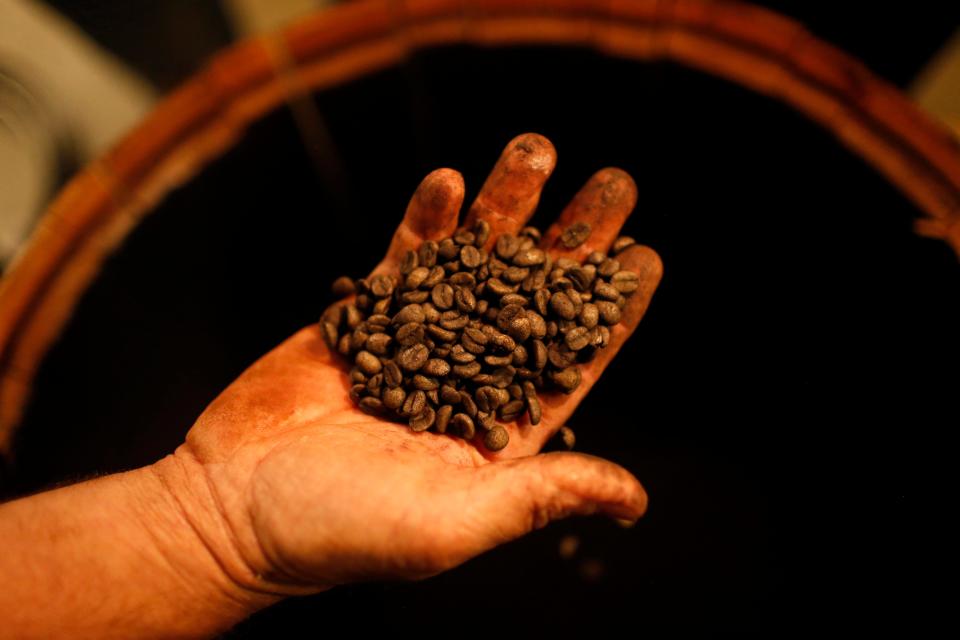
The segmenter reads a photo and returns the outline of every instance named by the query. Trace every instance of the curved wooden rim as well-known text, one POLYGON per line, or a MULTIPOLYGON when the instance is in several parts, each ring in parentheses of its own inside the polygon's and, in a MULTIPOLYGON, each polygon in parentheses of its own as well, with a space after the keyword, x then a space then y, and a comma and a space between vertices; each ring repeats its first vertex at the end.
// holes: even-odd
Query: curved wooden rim
POLYGON ((690 0, 367 0, 334 7, 265 37, 239 43, 220 54, 167 98, 114 148, 74 177, 50 206, 28 244, 0 284, 0 452, 9 453, 10 438, 25 405, 36 369, 104 260, 161 198, 231 146, 251 122, 288 100, 397 63, 412 50, 456 43, 489 46, 544 43, 588 47, 610 55, 642 61, 669 59, 727 79, 784 101, 821 124, 898 186, 926 214, 916 222, 917 233, 946 240, 960 255, 960 146, 947 130, 924 115, 898 90, 837 49, 813 37, 799 24, 762 8, 736 3, 690 0))

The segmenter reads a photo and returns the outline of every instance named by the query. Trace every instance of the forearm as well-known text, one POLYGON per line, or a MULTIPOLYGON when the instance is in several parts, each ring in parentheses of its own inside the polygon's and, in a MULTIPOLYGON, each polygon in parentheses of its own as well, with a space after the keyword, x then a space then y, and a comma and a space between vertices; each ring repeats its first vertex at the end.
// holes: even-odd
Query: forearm
POLYGON ((108 476, 0 505, 0 616, 5 634, 11 632, 16 637, 206 637, 229 627, 276 598, 244 588, 224 565, 222 554, 213 553, 180 501, 166 486, 154 466, 130 472, 108 476))

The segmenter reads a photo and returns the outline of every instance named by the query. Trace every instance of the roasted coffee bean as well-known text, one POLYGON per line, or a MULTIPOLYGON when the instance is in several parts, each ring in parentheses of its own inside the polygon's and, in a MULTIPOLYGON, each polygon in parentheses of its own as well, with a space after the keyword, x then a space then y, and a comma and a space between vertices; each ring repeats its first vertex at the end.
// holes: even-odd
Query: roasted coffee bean
POLYGON ((530 351, 532 368, 539 371, 546 366, 548 359, 548 350, 544 343, 540 340, 535 339, 530 344, 530 351))
POLYGON ((546 254, 542 250, 535 248, 529 248, 518 252, 513 256, 512 263, 517 266, 524 267, 528 267, 543 264, 546 258, 546 254))
POLYGON ((476 309, 475 310, 475 314, 481 316, 486 313, 489 307, 489 301, 482 299, 478 300, 476 309))
POLYGON ((426 302, 421 305, 425 316, 425 322, 434 324, 439 322, 441 315, 439 310, 430 302, 426 302))
POLYGON ((425 331, 423 323, 412 322, 401 325, 397 330, 395 336, 396 340, 402 347, 407 347, 424 342, 425 331))
POLYGON ((511 355, 511 364, 518 366, 524 365, 528 359, 528 351, 522 344, 518 344, 513 351, 511 355))
POLYGON ((455 413, 450 421, 450 427, 464 439, 472 439, 475 435, 475 429, 473 421, 469 416, 463 413, 455 413))
POLYGON ((420 266, 412 270, 406 277, 404 285, 406 289, 411 290, 417 289, 426 279, 430 275, 430 270, 428 267, 420 266))
POLYGON ((461 315, 459 311, 453 310, 449 311, 446 311, 441 314, 440 326, 447 330, 454 331, 462 329, 469 323, 470 319, 468 315, 461 315))
POLYGON ((425 267, 431 268, 435 266, 437 262, 438 251, 439 247, 435 241, 429 240, 422 243, 418 251, 419 265, 425 267))
POLYGON ((569 367, 553 372, 550 377, 554 384, 565 393, 572 393, 579 385, 581 381, 581 374, 578 366, 569 366, 569 367))
POLYGON ((373 305, 371 309, 374 314, 389 314, 392 303, 392 298, 390 297, 379 299, 374 305, 373 305))
POLYGON ((499 406, 500 402, 499 394, 497 393, 497 389, 491 386, 480 386, 474 394, 475 401, 479 410, 488 413, 495 410, 499 406))
POLYGON ((531 335, 531 325, 529 320, 525 314, 524 315, 515 317, 511 320, 507 329, 507 333, 518 342, 524 341, 531 335))
POLYGON ((397 358, 397 362, 404 370, 412 372, 417 371, 425 364, 429 356, 429 349, 423 344, 416 344, 412 346, 402 348, 398 353, 397 358))
POLYGON ((480 219, 476 222, 473 229, 475 236, 475 242, 478 247, 483 247, 487 242, 489 238, 491 229, 490 224, 485 220, 480 219))
POLYGON ((462 378, 471 378, 481 372, 481 364, 475 361, 467 364, 459 364, 452 366, 452 371, 455 376, 462 378))
POLYGON ((609 278, 622 269, 619 260, 611 258, 606 258, 597 268, 597 274, 602 277, 609 278))
POLYGON ((374 301, 373 297, 365 293, 360 293, 355 297, 354 302, 355 306, 360 310, 365 311, 369 310, 372 306, 374 301))
POLYGON ((460 392, 454 387, 448 384, 443 384, 439 391, 441 400, 446 403, 451 404, 455 404, 460 402, 460 392))
POLYGON ((486 431, 493 429, 496 425, 495 418, 495 413, 489 412, 478 411, 477 422, 480 427, 486 431))
POLYGON ((476 240, 475 234, 465 229, 462 228, 457 230, 453 237, 454 242, 460 245, 473 245, 476 240))
POLYGON ((594 278, 594 274, 587 270, 581 267, 575 267, 567 272, 568 277, 574 285, 574 288, 578 291, 587 291, 592 283, 594 278))
POLYGON ((395 325, 400 325, 413 322, 414 323, 423 323, 425 320, 425 314, 420 304, 410 304, 405 306, 393 317, 392 322, 395 325))
POLYGON ((553 343, 548 348, 548 360, 556 368, 560 369, 568 367, 574 363, 576 359, 576 353, 564 344, 553 343))
POLYGON ((639 278, 637 274, 631 271, 626 270, 622 270, 612 274, 610 282, 620 293, 633 293, 639 286, 639 278))
POLYGON ((541 339, 545 337, 547 330, 547 324, 543 317, 538 313, 529 309, 526 313, 526 317, 530 325, 530 336, 536 339, 541 339))
POLYGON ((542 409, 538 398, 536 396, 527 399, 527 407, 529 419, 531 425, 538 425, 542 418, 542 409))
POLYGON ((474 399, 472 395, 466 391, 461 391, 460 396, 460 403, 464 410, 464 412, 472 418, 475 417, 478 410, 474 399))
POLYGON ((566 333, 565 338, 565 343, 572 351, 578 351, 589 345, 591 341, 590 330, 582 326, 577 326, 566 333))
POLYGON ((503 366, 511 364, 513 361, 513 355, 511 354, 499 356, 493 355, 487 355, 483 357, 483 361, 490 366, 503 366))
POLYGON ((426 279, 421 283, 420 288, 425 289, 431 289, 442 281, 446 274, 443 268, 439 266, 433 266, 431 269, 426 279))
POLYGON ((496 296, 501 297, 517 291, 517 285, 509 285, 497 278, 491 278, 486 281, 486 286, 485 290, 496 296))
POLYGON ((446 403, 436 410, 435 420, 434 425, 437 432, 441 434, 445 433, 451 417, 452 415, 453 407, 446 403))
POLYGON ((445 238, 438 245, 438 257, 444 261, 448 261, 458 255, 460 249, 452 238, 445 238))
POLYGON ((320 325, 322 334, 325 342, 331 350, 336 349, 338 337, 338 331, 336 325, 329 322, 321 321, 320 325))
POLYGON ((406 398, 406 393, 402 387, 395 387, 389 388, 382 392, 382 400, 385 406, 391 410, 395 411, 401 408, 406 398))
POLYGON ((349 393, 350 398, 355 402, 358 403, 363 395, 366 391, 366 385, 357 383, 351 386, 349 393))
POLYGON ((536 243, 541 241, 541 232, 535 227, 531 226, 527 226, 520 231, 520 235, 525 237, 536 243))
POLYGON ((379 395, 380 390, 383 384, 383 373, 377 373, 369 378, 366 383, 366 387, 368 392, 373 395, 379 395))
POLYGON ((467 352, 461 343, 452 347, 449 356, 452 361, 458 364, 465 364, 470 363, 476 360, 476 357, 473 353, 467 352))
POLYGON ((446 330, 440 326, 433 324, 427 326, 427 330, 432 337, 442 342, 448 343, 456 340, 457 334, 453 331, 446 330))
POLYGON ((602 300, 615 301, 620 296, 620 292, 613 286, 602 281, 597 281, 594 286, 593 291, 596 297, 602 300))
POLYGON ((363 316, 358 308, 352 304, 344 305, 344 322, 349 329, 355 329, 363 320, 363 316))
POLYGON ((353 384, 365 384, 367 380, 367 376, 356 367, 353 367, 350 372, 350 379, 353 384))
POLYGON ((514 339, 508 335, 497 332, 490 335, 489 342, 488 344, 493 348, 501 352, 512 352, 516 345, 516 343, 514 339))
POLYGON ((410 250, 408 250, 405 254, 400 266, 400 273, 405 276, 409 275, 413 270, 419 266, 419 260, 417 252, 410 250))
POLYGON ((465 334, 461 336, 461 343, 464 349, 472 354, 479 355, 485 352, 485 346, 477 343, 471 339, 468 335, 465 334))
POLYGON ((423 303, 429 299, 429 291, 415 290, 417 291, 409 291, 405 292, 400 295, 400 301, 405 304, 423 303))
POLYGON ((621 310, 615 303, 607 301, 599 301, 595 303, 600 318, 606 325, 615 325, 621 320, 621 310))
POLYGON ((370 333, 374 333, 383 332, 391 322, 391 318, 382 314, 374 314, 367 318, 366 323, 367 328, 370 333))
POLYGON ((526 314, 524 309, 521 306, 513 304, 515 305, 508 305, 500 310, 497 319, 497 326, 502 331, 507 332, 513 320, 518 317, 522 317, 525 318, 526 314))
POLYGON ((601 337, 601 341, 600 346, 604 348, 608 346, 610 339, 610 329, 605 326, 600 326, 598 327, 601 337))
POLYGON ((393 292, 395 284, 391 277, 384 275, 377 275, 370 279, 370 290, 375 297, 380 298, 389 297, 393 292))
POLYGON ((517 237, 509 234, 503 234, 496 240, 495 251, 497 256, 504 260, 509 260, 519 251, 520 241, 517 237))
POLYGON ((511 384, 516 374, 516 370, 512 365, 508 365, 501 367, 499 367, 492 372, 494 386, 501 388, 505 388, 511 384))
POLYGON ((591 226, 587 223, 578 221, 565 229, 562 233, 560 239, 564 247, 571 249, 578 247, 585 242, 591 233, 591 226))
POLYGON ((501 308, 511 305, 517 305, 523 307, 525 307, 529 302, 528 298, 519 294, 507 294, 500 299, 499 304, 501 308))
POLYGON ((402 406, 402 411, 405 416, 413 416, 419 414, 426 407, 427 403, 426 394, 421 390, 416 390, 409 394, 406 398, 402 406))
POLYGON ((472 290, 478 285, 476 279, 470 272, 459 272, 450 276, 448 280, 449 284, 459 287, 463 287, 472 290))
POLYGON ((533 298, 534 304, 533 303, 534 308, 541 316, 545 316, 548 312, 548 306, 551 295, 549 291, 545 289, 538 289, 535 293, 533 298))
POLYGON ((507 283, 512 284, 519 284, 530 275, 530 269, 526 267, 510 266, 504 270, 499 276, 507 283))
POLYGON ((518 398, 510 401, 502 405, 500 413, 503 420, 511 420, 522 414, 526 407, 525 401, 518 398))
POLYGON ((431 376, 440 377, 446 376, 450 372, 451 368, 449 363, 441 359, 434 358, 428 360, 421 371, 431 376))
POLYGON ((492 385, 494 381, 493 375, 485 373, 480 373, 470 379, 475 385, 479 386, 492 385))
POLYGON ((361 351, 356 354, 355 361, 358 368, 365 374, 369 376, 379 373, 382 369, 382 365, 379 359, 373 354, 367 351, 361 351))
POLYGON ((586 261, 588 264, 596 266, 602 263, 607 257, 603 252, 599 251, 593 251, 587 256, 586 261))
POLYGON ((388 387, 398 387, 402 382, 402 373, 399 366, 394 360, 389 360, 383 365, 384 381, 388 387))
POLYGON ((376 415, 382 412, 384 407, 383 403, 379 398, 371 397, 364 397, 359 402, 359 407, 365 412, 376 415))
POLYGON ((411 429, 415 432, 421 432, 427 430, 434 424, 436 415, 434 409, 427 404, 417 415, 411 417, 408 423, 411 429))
POLYGON ((589 329, 590 329, 596 326, 599 320, 599 309, 594 303, 584 304, 578 316, 578 320, 580 324, 589 329))
POLYGON ((468 289, 460 287, 455 290, 455 301, 458 309, 462 314, 467 314, 475 310, 476 306, 476 299, 473 293, 468 289))
POLYGON ((559 317, 568 320, 573 319, 576 315, 575 307, 569 296, 563 292, 557 292, 552 295, 550 299, 550 309, 559 317))
POLYGON ((351 278, 345 276, 341 276, 334 281, 331 288, 333 294, 338 297, 344 297, 352 295, 356 292, 356 288, 354 282, 351 278))
POLYGON ((421 374, 415 374, 412 379, 413 387, 419 390, 428 391, 438 389, 439 383, 436 378, 425 376, 421 374))
POLYGON ((460 254, 460 261, 462 266, 468 269, 474 269, 480 266, 481 262, 481 256, 479 251, 475 246, 467 245, 462 247, 460 254))
POLYGON ((630 246, 636 244, 636 242, 632 237, 626 236, 619 236, 614 242, 611 247, 611 253, 614 255, 618 254, 630 246))
POLYGON ((490 429, 484 436, 484 445, 489 451, 494 452, 502 450, 509 443, 509 435, 504 427, 497 425, 490 429))

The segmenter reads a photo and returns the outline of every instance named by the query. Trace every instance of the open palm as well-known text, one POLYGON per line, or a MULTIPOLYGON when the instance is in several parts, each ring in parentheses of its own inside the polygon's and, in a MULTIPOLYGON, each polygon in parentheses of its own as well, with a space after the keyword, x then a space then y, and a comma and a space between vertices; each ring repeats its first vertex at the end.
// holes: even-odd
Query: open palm
MULTIPOLYGON (((523 420, 507 425, 511 440, 504 450, 492 454, 479 444, 446 435, 422 432, 363 413, 350 401, 347 363, 328 349, 316 325, 301 330, 251 366, 214 401, 196 422, 176 455, 203 477, 232 548, 229 553, 241 560, 267 591, 301 593, 357 580, 425 577, 453 567, 484 551, 572 513, 586 514, 600 511, 619 518, 637 519, 646 509, 646 495, 637 480, 623 468, 592 456, 570 453, 538 453, 571 414, 641 319, 663 272, 658 255, 647 247, 633 246, 616 256, 623 266, 640 274, 640 287, 629 300, 621 323, 612 328, 610 345, 582 369, 582 383, 572 394, 542 393, 542 422, 534 427, 523 420)), ((491 224, 491 242, 501 233, 517 233, 532 214, 557 159, 552 144, 540 135, 524 134, 509 143, 470 210, 464 225, 483 219, 491 224)), ((553 255, 581 259, 593 250, 607 251, 636 203, 636 188, 628 175, 618 169, 604 169, 593 176, 543 236, 542 247, 553 255), (587 222, 594 229, 587 242, 571 251, 557 241, 561 231, 575 221, 587 222)), ((463 178, 454 170, 440 169, 427 176, 418 188, 384 258, 373 273, 397 273, 402 256, 425 240, 445 238, 455 232, 464 195, 463 178)))

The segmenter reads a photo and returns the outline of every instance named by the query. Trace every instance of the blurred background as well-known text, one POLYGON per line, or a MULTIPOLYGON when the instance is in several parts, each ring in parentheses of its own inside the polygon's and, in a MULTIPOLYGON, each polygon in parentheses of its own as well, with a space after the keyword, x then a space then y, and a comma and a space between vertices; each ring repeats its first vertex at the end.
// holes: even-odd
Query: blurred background
MULTIPOLYGON (((227 637, 314 636, 335 625, 361 632, 408 631, 449 633, 465 627, 496 634, 513 627, 528 632, 771 633, 931 629, 953 604, 939 585, 957 532, 942 506, 952 504, 951 411, 956 411, 960 267, 948 245, 912 233, 917 206, 825 131, 787 106, 721 80, 668 62, 638 64, 573 47, 453 47, 418 51, 398 65, 308 96, 311 127, 285 106, 258 120, 228 152, 162 201, 107 262, 45 360, 0 484, 0 493, 11 496, 102 473, 148 464, 174 448, 204 406, 254 359, 319 313, 331 300, 327 285, 343 272, 358 276, 372 267, 417 184, 429 170, 446 165, 463 171, 471 199, 509 138, 528 130, 552 139, 560 158, 534 223, 546 225, 594 170, 613 164, 636 177, 641 200, 625 231, 662 253, 664 282, 637 334, 571 420, 581 451, 611 458, 636 473, 651 494, 650 515, 630 531, 596 518, 562 522, 423 583, 357 585, 283 603, 238 626, 227 637), (370 251, 344 242, 360 227, 371 236, 370 251)), ((90 0, 0 0, 0 263, 9 264, 46 205, 68 178, 144 117, 153 104, 225 46, 331 4, 317 0, 142 0, 122 3, 90 0)), ((960 133, 960 4, 928 0, 906 3, 782 1, 758 3, 798 20, 913 97, 928 113, 960 133)))

